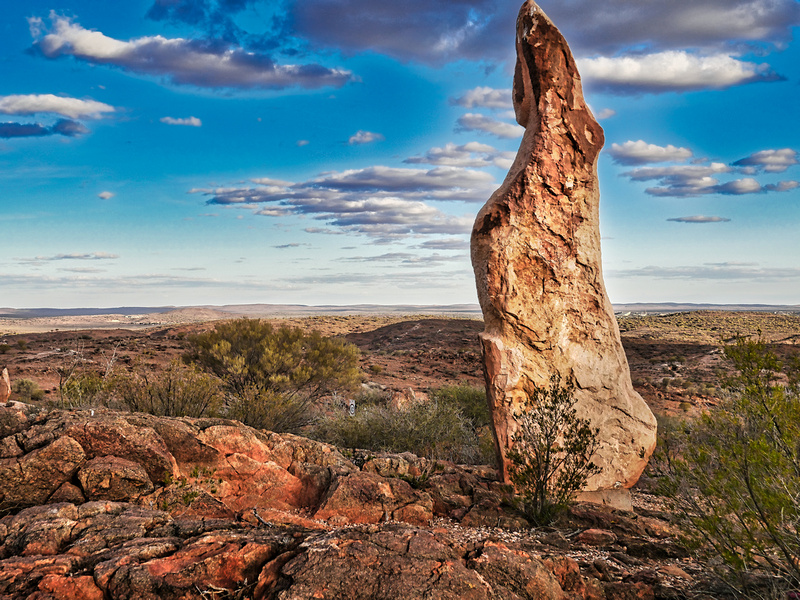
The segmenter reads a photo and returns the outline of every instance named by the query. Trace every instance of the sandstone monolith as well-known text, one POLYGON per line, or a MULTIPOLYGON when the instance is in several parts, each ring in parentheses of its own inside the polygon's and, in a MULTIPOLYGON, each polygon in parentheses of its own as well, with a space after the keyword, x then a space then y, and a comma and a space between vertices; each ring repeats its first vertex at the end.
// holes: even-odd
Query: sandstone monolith
POLYGON ((568 45, 556 27, 533 0, 526 1, 519 12, 516 41, 517 57, 512 96, 517 122, 526 128, 517 157, 501 187, 495 192, 476 217, 471 243, 472 259, 485 325, 482 340, 487 391, 494 425, 496 448, 504 479, 508 480, 508 461, 504 456, 516 428, 513 413, 519 412, 533 386, 546 387, 552 375, 560 375, 563 382, 574 382, 577 414, 599 428, 600 447, 593 460, 602 470, 587 481, 586 491, 627 489, 637 481, 655 445, 656 427, 654 415, 633 388, 614 313, 606 293, 602 275, 599 223, 599 191, 596 162, 604 141, 603 131, 584 102, 580 77, 568 45))

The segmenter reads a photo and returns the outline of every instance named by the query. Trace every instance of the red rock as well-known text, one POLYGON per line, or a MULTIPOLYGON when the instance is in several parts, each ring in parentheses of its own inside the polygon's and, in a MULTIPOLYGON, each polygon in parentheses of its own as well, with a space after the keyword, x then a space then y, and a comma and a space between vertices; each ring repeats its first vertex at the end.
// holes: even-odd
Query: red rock
POLYGON ((581 532, 577 537, 577 541, 591 546, 604 547, 612 545, 617 542, 617 537, 612 531, 591 528, 581 532))
POLYGON ((605 594, 606 600, 654 600, 655 594, 652 586, 642 583, 606 583, 603 587, 605 594))
POLYGON ((600 429, 600 447, 593 460, 602 470, 587 482, 586 490, 628 488, 636 482, 655 446, 656 422, 649 408, 633 388, 615 317, 603 283, 598 216, 599 193, 596 162, 604 141, 603 132, 586 105, 581 91, 580 77, 565 39, 533 0, 524 2, 517 21, 517 58, 513 94, 517 122, 526 128, 519 152, 504 183, 477 215, 471 241, 472 260, 485 324, 482 340, 486 383, 504 482, 508 480, 508 462, 505 455, 516 427, 512 414, 521 410, 532 386, 547 387, 552 375, 559 374, 563 382, 574 382, 577 413, 600 429))
POLYGON ((571 558, 570 557, 550 557, 543 559, 543 564, 555 577, 564 592, 568 592, 572 598, 579 598, 583 600, 605 600, 605 596, 599 586, 589 583, 581 574, 578 563, 571 558))
POLYGON ((128 501, 134 500, 153 491, 154 487, 143 466, 138 463, 114 456, 96 457, 84 464, 78 472, 78 477, 86 497, 93 500, 128 501))
POLYGON ((561 600, 566 597, 558 581, 542 561, 525 552, 512 550, 503 544, 487 541, 483 546, 480 555, 468 561, 468 566, 496 585, 495 590, 499 597, 509 597, 534 598, 538 600, 561 600))
POLYGON ((64 483, 71 479, 85 459, 85 454, 79 443, 70 437, 62 436, 50 444, 19 457, 0 460, 0 508, 17 508, 42 504, 64 483))
POLYGON ((87 423, 71 425, 66 430, 68 434, 80 443, 89 459, 106 456, 117 456, 140 464, 145 470, 151 482, 162 482, 169 478, 177 478, 180 474, 175 460, 161 437, 150 427, 138 427, 129 423, 122 417, 109 415, 99 411, 95 416, 89 418, 87 423))
POLYGON ((3 368, 2 372, 0 375, 0 403, 5 403, 9 400, 11 393, 11 384, 9 374, 7 368, 3 368))
POLYGON ((75 504, 80 504, 86 501, 86 500, 81 489, 69 482, 64 482, 50 497, 47 502, 51 504, 58 503, 67 502, 75 504))
POLYGON ((422 521, 426 522, 433 518, 433 502, 428 494, 414 489, 405 481, 398 479, 384 479, 371 473, 357 472, 338 479, 334 484, 314 516, 318 519, 328 519, 335 516, 345 516, 350 523, 376 523, 392 519, 410 518, 418 523, 422 521), (408 508, 415 503, 417 508, 408 508))
POLYGON ((87 575, 83 576, 73 576, 48 575, 43 578, 39 584, 38 589, 49 594, 53 598, 57 600, 103 600, 104 596, 102 590, 95 585, 93 577, 87 575))

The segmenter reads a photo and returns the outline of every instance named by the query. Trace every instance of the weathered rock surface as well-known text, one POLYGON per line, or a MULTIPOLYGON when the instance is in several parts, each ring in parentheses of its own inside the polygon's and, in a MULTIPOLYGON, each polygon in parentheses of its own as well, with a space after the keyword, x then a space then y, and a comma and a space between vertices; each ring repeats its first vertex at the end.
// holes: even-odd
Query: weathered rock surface
POLYGON ((525 518, 509 507, 507 492, 493 468, 430 461, 407 453, 396 455, 355 451, 349 459, 334 447, 297 436, 260 431, 223 419, 174 419, 107 411, 36 411, 15 404, 12 423, 0 442, 19 451, 0 461, 0 598, 31 598, 37 600, 99 600, 103 598, 184 599, 218 597, 291 600, 297 598, 360 599, 407 598, 499 600, 545 599, 675 598, 678 589, 688 590, 698 582, 694 565, 684 562, 685 552, 666 537, 664 522, 584 503, 571 512, 564 531, 552 528, 531 531, 525 518))
POLYGON ((10 397, 11 393, 11 384, 9 374, 7 368, 3 368, 0 377, 0 403, 6 403, 10 397))
POLYGON ((472 234, 472 259, 486 328, 482 336, 486 382, 503 474, 508 477, 505 455, 516 427, 512 414, 519 411, 533 386, 546 386, 554 373, 574 384, 578 414, 600 429, 600 447, 593 461, 603 469, 587 482, 587 490, 627 489, 637 481, 656 443, 656 422, 649 408, 632 387, 628 365, 602 277, 598 215, 599 195, 596 162, 604 140, 603 132, 584 103, 580 78, 567 43, 554 25, 532 0, 528 0, 520 11, 517 26, 517 58, 513 94, 517 122, 526 128, 519 152, 507 178, 478 214, 472 234))

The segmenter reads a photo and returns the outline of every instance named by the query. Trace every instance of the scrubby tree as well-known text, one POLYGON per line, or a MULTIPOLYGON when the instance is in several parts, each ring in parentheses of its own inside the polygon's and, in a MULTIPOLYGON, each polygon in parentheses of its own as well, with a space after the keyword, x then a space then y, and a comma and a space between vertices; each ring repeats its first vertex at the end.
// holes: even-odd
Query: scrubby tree
POLYGON ((673 500, 686 525, 685 530, 690 540, 708 544, 739 577, 738 591, 746 594, 747 575, 756 569, 776 577, 786 589, 800 590, 800 395, 798 391, 799 357, 783 362, 762 342, 741 339, 723 350, 738 372, 724 383, 727 393, 718 404, 694 421, 673 428, 662 442, 662 464, 666 474, 662 479, 662 491, 673 500))
POLYGON ((316 331, 307 333, 300 329, 287 327, 274 328, 269 322, 257 319, 240 319, 218 324, 213 330, 193 336, 189 340, 191 347, 186 359, 195 362, 221 379, 229 395, 228 415, 254 427, 280 432, 296 432, 313 421, 315 404, 323 397, 337 392, 344 393, 353 390, 361 380, 357 348, 343 340, 325 337, 316 331))
POLYGON ((194 417, 213 416, 218 415, 222 407, 223 395, 219 379, 201 371, 193 365, 186 365, 175 359, 166 369, 159 372, 152 372, 146 366, 138 365, 130 372, 119 372, 112 377, 108 386, 125 408, 134 412, 143 412, 160 416, 179 417, 183 416, 194 417))
POLYGON ((599 467, 590 461, 598 447, 598 429, 592 428, 587 420, 577 417, 572 384, 563 385, 560 376, 555 375, 551 378, 549 387, 532 386, 522 410, 512 415, 518 428, 512 436, 513 447, 505 453, 510 462, 509 468, 510 478, 516 489, 519 508, 537 525, 546 525, 553 521, 569 504, 591 475, 599 471, 599 467))

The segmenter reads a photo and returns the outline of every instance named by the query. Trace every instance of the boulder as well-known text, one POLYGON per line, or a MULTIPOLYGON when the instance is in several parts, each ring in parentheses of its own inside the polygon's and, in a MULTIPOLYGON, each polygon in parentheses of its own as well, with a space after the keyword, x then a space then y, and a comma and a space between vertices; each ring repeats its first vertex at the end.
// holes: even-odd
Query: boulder
POLYGON ((89 459, 106 456, 118 456, 137 463, 143 467, 152 482, 160 482, 179 476, 179 470, 176 461, 164 441, 152 428, 137 426, 127 422, 123 417, 108 413, 92 411, 86 422, 80 422, 67 426, 66 433, 81 445, 89 459))
POLYGON ((84 451, 78 442, 67 436, 61 436, 47 446, 35 450, 17 458, 0 459, 0 508, 5 510, 39 505, 45 503, 51 495, 72 478, 86 458, 84 451))
POLYGON ((317 519, 345 518, 342 522, 355 523, 376 523, 393 519, 419 524, 425 524, 433 518, 433 501, 427 493, 415 490, 406 482, 400 479, 385 479, 369 472, 357 472, 338 479, 332 486, 315 515, 317 519))
POLYGON ((599 231, 599 191, 596 162, 604 141, 603 132, 583 100, 580 77, 565 39, 533 0, 524 2, 517 21, 517 61, 512 92, 517 121, 526 128, 517 156, 503 184, 479 212, 472 233, 471 254, 486 330, 481 334, 485 376, 496 441, 496 449, 504 480, 508 482, 508 461, 505 455, 517 426, 512 414, 520 412, 533 387, 546 387, 554 374, 574 384, 577 413, 599 429, 600 446, 593 460, 602 469, 587 482, 586 490, 630 488, 638 479, 656 443, 656 420, 642 398, 634 391, 614 314, 603 283, 599 231))
POLYGON ((7 368, 3 368, 2 373, 0 376, 0 403, 5 403, 9 400, 11 393, 11 384, 9 374, 7 368))
POLYGON ((94 500, 129 501, 134 500, 153 491, 154 487, 144 468, 138 463, 114 456, 95 457, 82 466, 77 475, 84 493, 87 498, 94 500))

